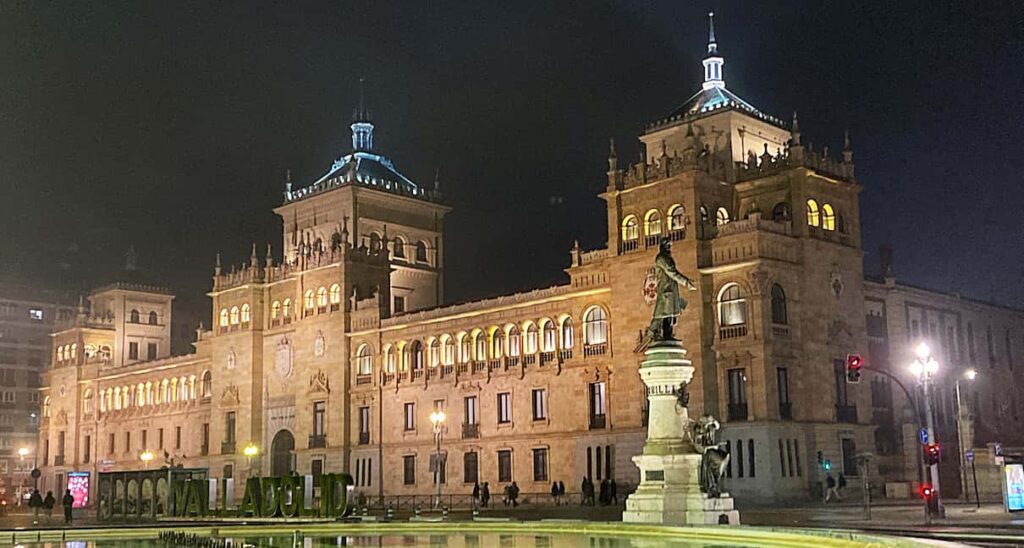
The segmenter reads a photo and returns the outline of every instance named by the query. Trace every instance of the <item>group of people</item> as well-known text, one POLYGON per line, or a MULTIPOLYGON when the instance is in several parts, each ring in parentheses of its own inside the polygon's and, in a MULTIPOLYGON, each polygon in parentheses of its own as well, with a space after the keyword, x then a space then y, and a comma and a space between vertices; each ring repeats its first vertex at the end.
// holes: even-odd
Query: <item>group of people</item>
MULTIPOLYGON (((28 506, 32 511, 34 524, 38 524, 39 513, 41 509, 45 512, 47 523, 52 518, 52 514, 56 501, 52 491, 48 491, 44 499, 38 489, 34 489, 30 496, 28 506)), ((66 490, 61 502, 64 510, 64 516, 65 524, 72 524, 72 510, 74 502, 74 498, 70 490, 66 490)))
POLYGON ((565 486, 563 482, 559 481, 552 482, 551 495, 553 500, 556 505, 563 505, 562 498, 565 494, 565 486))
POLYGON ((472 494, 473 503, 474 507, 478 506, 485 508, 489 506, 490 495, 489 484, 488 482, 484 482, 482 489, 479 483, 475 483, 472 494))
MULTIPOLYGON (((603 505, 618 504, 617 485, 614 479, 605 478, 600 484, 600 489, 597 500, 603 505)), ((590 478, 585 476, 582 481, 581 486, 581 491, 582 495, 581 504, 586 505, 595 506, 595 487, 593 482, 590 478)))
POLYGON ((837 500, 842 500, 840 492, 843 489, 847 486, 847 481, 844 475, 840 473, 837 480, 829 472, 826 476, 826 487, 824 499, 824 503, 828 503, 833 497, 837 500))

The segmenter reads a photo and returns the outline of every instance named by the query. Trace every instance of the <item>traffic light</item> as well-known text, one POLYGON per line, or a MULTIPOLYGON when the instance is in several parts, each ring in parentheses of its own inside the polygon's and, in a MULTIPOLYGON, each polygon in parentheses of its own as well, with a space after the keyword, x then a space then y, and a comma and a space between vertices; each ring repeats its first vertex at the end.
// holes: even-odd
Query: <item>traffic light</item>
POLYGON ((937 443, 929 443, 924 446, 925 460, 926 464, 930 466, 939 464, 941 456, 941 446, 937 443))
POLYGON ((861 372, 863 365, 863 358, 858 354, 848 354, 846 361, 846 377, 847 383, 856 384, 860 382, 861 372))
POLYGON ((919 489, 919 492, 926 504, 929 513, 933 515, 939 515, 938 493, 931 484, 922 484, 919 489))

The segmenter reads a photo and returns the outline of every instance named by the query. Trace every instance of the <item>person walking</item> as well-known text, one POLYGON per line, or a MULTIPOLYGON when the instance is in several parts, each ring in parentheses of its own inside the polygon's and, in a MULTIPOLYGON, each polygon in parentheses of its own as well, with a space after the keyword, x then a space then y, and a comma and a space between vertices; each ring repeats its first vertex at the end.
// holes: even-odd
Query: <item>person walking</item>
POLYGON ((503 506, 508 507, 510 503, 510 485, 506 484, 503 488, 503 493, 502 491, 503 498, 502 503, 503 501, 503 506))
POLYGON ((833 496, 838 500, 842 500, 837 490, 837 483, 834 477, 829 473, 826 477, 826 491, 825 495, 824 502, 827 503, 831 500, 833 496))
POLYGON ((609 492, 609 483, 607 479, 601 481, 599 489, 599 502, 603 505, 608 505, 610 499, 609 492))
POLYGON ((584 476, 581 483, 581 505, 586 505, 588 501, 588 477, 584 476))
POLYGON ((518 505, 517 499, 519 494, 519 488, 516 482, 514 480, 509 487, 509 496, 510 502, 512 507, 517 507, 518 505))
POLYGON ((56 502, 55 498, 52 491, 48 491, 46 496, 43 502, 43 507, 45 511, 48 525, 51 521, 53 509, 56 502))
POLYGON ((553 480, 552 484, 550 494, 551 492, 552 500, 557 507, 559 504, 559 497, 558 482, 553 480))
POLYGON ((480 486, 478 482, 475 482, 472 493, 472 508, 476 508, 478 504, 480 496, 480 486))
POLYGON ((559 496, 559 503, 562 504, 566 493, 564 482, 563 482, 559 480, 558 484, 559 496))
POLYGON ((39 512, 43 505, 43 499, 38 489, 34 489, 31 495, 28 503, 33 515, 33 525, 38 525, 39 521, 39 512))
POLYGON ((64 523, 69 526, 72 522, 72 512, 74 501, 74 497, 68 488, 62 498, 62 504, 64 512, 64 523))
POLYGON ((489 505, 490 495, 489 486, 489 482, 484 482, 481 492, 481 499, 482 507, 487 508, 489 505))
POLYGON ((847 480, 844 474, 840 472, 838 479, 837 489, 836 492, 841 501, 842 499, 840 495, 847 486, 847 480))
POLYGON ((614 479, 610 479, 609 492, 612 504, 618 505, 617 489, 617 485, 614 479))

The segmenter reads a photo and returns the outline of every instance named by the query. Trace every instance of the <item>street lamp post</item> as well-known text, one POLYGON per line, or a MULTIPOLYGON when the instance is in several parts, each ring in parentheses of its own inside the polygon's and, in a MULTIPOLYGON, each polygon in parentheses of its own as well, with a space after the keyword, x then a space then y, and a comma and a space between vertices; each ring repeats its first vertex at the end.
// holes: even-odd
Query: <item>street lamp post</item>
MULTIPOLYGON (((962 487, 962 491, 967 499, 968 488, 965 465, 966 457, 966 448, 964 446, 964 441, 961 422, 964 420, 964 410, 962 402, 961 386, 960 381, 965 378, 969 381, 974 381, 977 376, 977 369, 970 368, 966 370, 962 376, 957 378, 955 386, 957 410, 957 417, 956 422, 958 443, 960 470, 960 475, 962 487)), ((974 487, 976 502, 976 508, 980 510, 980 499, 978 493, 976 474, 974 470, 974 463, 973 458, 970 461, 971 468, 974 479, 974 487)))
MULTIPOLYGON (((934 413, 931 400, 931 380, 938 370, 938 363, 931 354, 930 348, 925 342, 921 342, 915 349, 916 358, 912 363, 910 367, 911 372, 916 375, 922 387, 922 397, 924 402, 927 438, 929 443, 937 443, 934 421, 934 413)), ((943 518, 944 514, 941 499, 938 464, 934 463, 929 465, 931 484, 938 516, 943 518)))
POLYGON ((140 455, 140 460, 143 462, 144 470, 148 470, 149 462, 153 460, 154 454, 148 450, 144 450, 140 455))
POLYGON ((248 470, 248 474, 251 478, 252 474, 252 461, 259 453, 259 448, 255 444, 250 442, 251 443, 247 444, 243 450, 243 454, 247 457, 248 470))
POLYGON ((443 411, 438 410, 431 413, 430 418, 433 429, 435 440, 434 472, 436 489, 436 495, 435 508, 439 508, 441 504, 441 477, 442 467, 441 442, 446 415, 443 411))
MULTIPOLYGON (((37 466, 36 454, 30 450, 26 447, 21 447, 18 451, 19 458, 23 461, 27 455, 31 453, 33 457, 33 466, 32 468, 33 472, 36 470, 37 466)), ((33 490, 38 489, 38 479, 37 474, 33 473, 31 475, 33 479, 33 490)))

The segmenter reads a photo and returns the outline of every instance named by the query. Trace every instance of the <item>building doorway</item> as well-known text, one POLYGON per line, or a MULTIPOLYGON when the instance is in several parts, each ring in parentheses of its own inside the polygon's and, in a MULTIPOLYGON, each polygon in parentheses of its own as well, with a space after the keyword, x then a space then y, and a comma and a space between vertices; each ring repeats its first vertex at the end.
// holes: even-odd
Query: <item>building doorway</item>
POLYGON ((294 470, 293 461, 293 453, 295 446, 295 442, 293 434, 287 430, 280 430, 273 439, 271 449, 271 474, 274 478, 292 474, 294 470))

